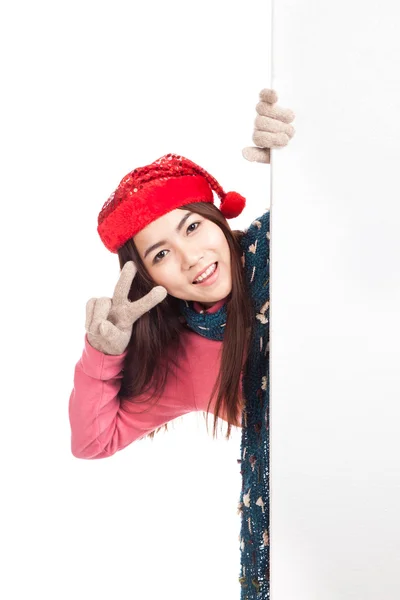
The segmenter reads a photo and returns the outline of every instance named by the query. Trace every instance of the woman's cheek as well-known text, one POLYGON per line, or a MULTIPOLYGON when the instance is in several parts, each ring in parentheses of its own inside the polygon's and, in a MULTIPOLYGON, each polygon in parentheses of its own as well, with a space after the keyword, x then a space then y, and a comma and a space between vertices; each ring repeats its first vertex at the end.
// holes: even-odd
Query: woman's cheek
POLYGON ((161 272, 156 274, 153 278, 157 283, 157 285, 161 285, 167 289, 167 291, 174 288, 174 285, 177 280, 176 276, 174 276, 174 267, 171 263, 167 266, 166 264, 161 270, 161 272))

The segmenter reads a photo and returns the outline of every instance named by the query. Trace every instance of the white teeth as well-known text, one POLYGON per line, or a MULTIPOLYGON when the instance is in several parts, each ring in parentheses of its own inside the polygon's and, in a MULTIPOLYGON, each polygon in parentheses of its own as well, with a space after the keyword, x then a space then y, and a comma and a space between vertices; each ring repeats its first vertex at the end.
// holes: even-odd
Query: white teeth
POLYGON ((216 267, 216 265, 215 263, 209 267, 202 276, 195 280, 195 282, 200 282, 202 281, 215 271, 216 267))

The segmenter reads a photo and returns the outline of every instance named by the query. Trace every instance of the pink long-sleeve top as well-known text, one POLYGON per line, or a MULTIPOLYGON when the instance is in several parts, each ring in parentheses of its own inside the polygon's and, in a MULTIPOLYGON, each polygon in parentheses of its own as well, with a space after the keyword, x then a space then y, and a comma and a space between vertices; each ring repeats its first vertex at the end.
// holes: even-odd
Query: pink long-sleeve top
MULTIPOLYGON (((122 375, 122 369, 127 352, 117 356, 106 355, 90 346, 85 334, 83 353, 75 368, 74 375, 74 385, 69 402, 69 417, 71 429, 71 450, 74 457, 87 459, 106 458, 172 420, 194 411, 206 411, 213 387, 219 372, 222 349, 222 341, 210 340, 188 329, 182 333, 181 345, 178 357, 180 368, 178 374, 174 368, 169 371, 164 391, 155 405, 151 400, 151 406, 147 403, 134 404, 119 397, 122 375)), ((211 313, 216 312, 226 301, 222 299, 204 312, 211 313)), ((198 313, 203 310, 200 303, 194 302, 193 307, 198 313)), ((210 412, 214 414, 216 399, 215 395, 210 406, 210 412)), ((227 420, 225 409, 220 413, 222 419, 227 420)), ((136 400, 146 401, 146 395, 141 395, 136 400)), ((241 423, 241 408, 237 421, 241 423)))

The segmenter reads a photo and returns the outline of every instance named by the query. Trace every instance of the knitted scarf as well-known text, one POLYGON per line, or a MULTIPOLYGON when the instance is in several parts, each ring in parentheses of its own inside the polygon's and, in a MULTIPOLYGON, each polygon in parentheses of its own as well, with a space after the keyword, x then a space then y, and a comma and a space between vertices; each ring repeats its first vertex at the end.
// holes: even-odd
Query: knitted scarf
MULTIPOLYGON (((241 456, 238 462, 241 466, 242 484, 238 512, 241 516, 240 548, 241 554, 241 565, 239 581, 241 585, 241 600, 265 600, 270 598, 269 585, 269 336, 269 210, 252 223, 241 240, 247 284, 251 292, 255 323, 250 352, 242 380, 243 395, 245 400, 242 416, 241 456)), ((190 328, 200 335, 215 340, 223 340, 227 312, 225 304, 216 313, 197 313, 189 302, 180 301, 180 310, 190 328)))

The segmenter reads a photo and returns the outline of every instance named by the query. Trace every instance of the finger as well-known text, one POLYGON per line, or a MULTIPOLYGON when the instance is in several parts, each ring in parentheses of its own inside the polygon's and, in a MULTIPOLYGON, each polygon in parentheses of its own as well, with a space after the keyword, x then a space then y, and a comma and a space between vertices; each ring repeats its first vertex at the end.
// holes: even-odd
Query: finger
POLYGON ((247 147, 242 150, 243 157, 251 162, 256 162, 270 164, 270 148, 265 148, 247 147))
POLYGON ((123 334, 119 329, 108 320, 103 320, 99 325, 99 331, 103 338, 104 338, 111 343, 116 341, 120 339, 123 334))
POLYGON ((276 91, 272 89, 266 88, 265 88, 260 91, 259 96, 262 101, 272 104, 276 103, 278 100, 278 96, 276 91))
POLYGON ((133 280, 137 272, 137 268, 133 261, 127 261, 123 267, 120 274, 119 279, 115 287, 113 296, 112 300, 114 306, 122 304, 126 302, 133 280))
POLYGON ((256 146, 264 148, 266 147, 271 148, 278 148, 283 147, 287 145, 289 141, 289 137, 284 133, 272 133, 255 130, 253 133, 252 140, 256 146))
POLYGON ((278 106, 273 106, 265 102, 259 102, 256 106, 256 110, 258 114, 264 116, 274 118, 282 121, 288 123, 292 122, 295 118, 295 114, 292 110, 283 108, 278 106))
POLYGON ((138 300, 134 302, 133 301, 129 307, 130 314, 136 317, 139 313, 140 316, 149 311, 155 306, 161 302, 167 295, 167 290, 162 286, 155 286, 149 293, 138 300))
POLYGON ((287 134, 291 139, 296 131, 293 126, 282 122, 282 121, 265 116, 257 115, 254 124, 256 129, 261 131, 278 132, 283 132, 287 134))
POLYGON ((107 319, 111 306, 111 299, 106 297, 96 299, 96 301, 93 310, 92 319, 89 325, 89 332, 94 334, 98 332, 99 325, 102 321, 107 319))
POLYGON ((85 330, 89 332, 89 328, 92 321, 94 308, 96 302, 96 298, 91 298, 86 304, 86 311, 85 330))

